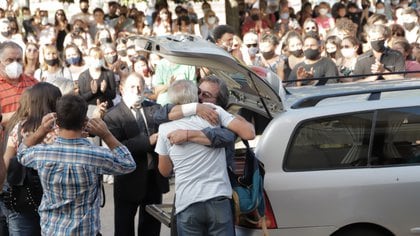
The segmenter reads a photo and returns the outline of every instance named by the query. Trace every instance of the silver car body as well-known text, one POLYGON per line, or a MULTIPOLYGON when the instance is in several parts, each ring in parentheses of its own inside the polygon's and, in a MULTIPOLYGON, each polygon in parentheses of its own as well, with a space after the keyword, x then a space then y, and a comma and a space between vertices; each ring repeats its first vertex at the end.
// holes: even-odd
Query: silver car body
MULTIPOLYGON (((420 235, 420 165, 382 166, 359 168, 295 171, 286 171, 284 161, 297 128, 304 122, 324 117, 393 108, 408 107, 418 107, 420 112, 420 81, 402 81, 338 84, 315 87, 307 87, 286 89, 274 81, 263 79, 235 60, 225 51, 206 41, 190 36, 179 36, 175 37, 147 38, 136 37, 136 47, 146 51, 155 53, 176 63, 207 67, 226 81, 231 91, 231 103, 233 111, 242 106, 272 119, 261 136, 256 147, 256 153, 265 166, 265 190, 275 217, 277 228, 269 230, 270 235, 295 236, 308 235, 312 236, 332 234, 342 228, 363 225, 379 227, 394 235, 420 235), (379 95, 379 99, 368 99, 374 94, 379 95), (233 78, 235 74, 241 74, 237 78, 233 78), (402 90, 393 92, 388 90, 402 90)), ((237 235, 262 235, 262 231, 237 226, 237 235)), ((417 126, 418 132, 420 137, 420 126, 417 126)))

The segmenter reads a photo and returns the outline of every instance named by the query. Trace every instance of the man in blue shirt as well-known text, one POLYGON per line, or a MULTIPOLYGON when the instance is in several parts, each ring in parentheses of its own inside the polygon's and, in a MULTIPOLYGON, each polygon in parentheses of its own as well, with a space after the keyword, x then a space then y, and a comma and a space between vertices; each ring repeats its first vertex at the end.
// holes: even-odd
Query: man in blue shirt
POLYGON ((100 225, 100 180, 102 174, 118 175, 128 173, 134 170, 136 165, 128 149, 115 138, 101 119, 92 119, 86 122, 87 104, 80 96, 66 95, 59 100, 56 107, 57 113, 50 113, 43 117, 40 127, 31 135, 25 139, 18 152, 18 161, 25 166, 37 169, 44 192, 41 204, 38 211, 41 217, 41 225, 42 235, 87 235, 94 236, 99 235, 100 225), (83 135, 84 130, 103 139, 110 150, 91 144, 83 135), (58 126, 58 136, 53 144, 39 144, 54 127, 55 122, 58 126))

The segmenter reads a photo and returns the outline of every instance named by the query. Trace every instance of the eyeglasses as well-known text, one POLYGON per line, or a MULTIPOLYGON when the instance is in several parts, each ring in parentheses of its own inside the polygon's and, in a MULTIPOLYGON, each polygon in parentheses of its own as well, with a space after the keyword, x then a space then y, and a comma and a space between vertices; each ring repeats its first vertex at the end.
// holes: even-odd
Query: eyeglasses
POLYGON ((308 27, 304 28, 308 31, 311 30, 316 30, 316 27, 314 26, 310 27, 308 27))
POLYGON ((246 44, 246 45, 249 49, 252 45, 252 47, 256 47, 259 45, 256 43, 254 44, 246 44))
POLYGON ((216 98, 217 97, 211 94, 211 93, 207 91, 203 91, 200 89, 198 89, 198 95, 203 97, 204 98, 208 99, 212 98, 216 98))

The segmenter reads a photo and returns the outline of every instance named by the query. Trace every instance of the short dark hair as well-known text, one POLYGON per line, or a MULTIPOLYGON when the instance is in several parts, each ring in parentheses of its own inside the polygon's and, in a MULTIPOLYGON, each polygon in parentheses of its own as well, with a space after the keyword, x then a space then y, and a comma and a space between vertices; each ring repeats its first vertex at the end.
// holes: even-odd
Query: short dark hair
POLYGON ((103 15, 104 13, 103 9, 99 8, 95 8, 93 11, 93 15, 94 14, 97 12, 101 12, 103 15))
POLYGON ((79 3, 79 4, 84 2, 89 4, 89 0, 80 0, 79 3))
POLYGON ((72 95, 68 94, 70 95, 65 95, 58 100, 56 105, 57 119, 57 124, 60 128, 77 131, 82 129, 84 125, 87 113, 88 105, 86 101, 81 97, 76 95, 72 95))
POLYGON ((227 25, 218 25, 213 31, 213 38, 215 42, 223 37, 224 34, 228 33, 232 34, 236 34, 235 33, 234 29, 231 26, 227 25))

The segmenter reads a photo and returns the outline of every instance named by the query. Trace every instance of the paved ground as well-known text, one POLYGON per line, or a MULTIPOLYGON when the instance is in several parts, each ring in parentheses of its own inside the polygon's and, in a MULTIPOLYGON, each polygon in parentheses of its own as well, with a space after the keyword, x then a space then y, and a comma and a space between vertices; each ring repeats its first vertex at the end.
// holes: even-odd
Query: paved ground
MULTIPOLYGON (((101 208, 101 221, 102 227, 101 232, 103 236, 113 236, 114 234, 114 224, 113 219, 114 221, 113 199, 113 185, 108 184, 104 184, 105 188, 106 199, 106 203, 104 208, 101 208)), ((172 183, 170 192, 169 192, 163 196, 163 203, 173 203, 173 198, 174 186, 172 183)), ((161 232, 161 236, 170 236, 170 229, 164 225, 162 224, 161 232)))

